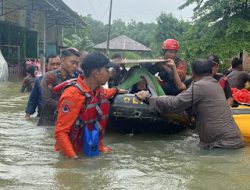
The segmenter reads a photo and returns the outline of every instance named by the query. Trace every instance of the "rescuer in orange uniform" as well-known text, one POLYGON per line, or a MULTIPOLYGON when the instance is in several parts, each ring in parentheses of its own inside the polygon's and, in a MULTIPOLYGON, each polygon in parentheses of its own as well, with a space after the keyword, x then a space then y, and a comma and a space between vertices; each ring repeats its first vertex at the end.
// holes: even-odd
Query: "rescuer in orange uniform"
POLYGON ((173 59, 174 64, 164 64, 160 63, 154 64, 145 64, 144 67, 150 71, 154 76, 157 72, 160 80, 159 81, 166 95, 176 95, 186 89, 186 84, 185 86, 184 82, 186 78, 187 63, 183 60, 178 57, 177 56, 179 49, 179 44, 177 40, 173 39, 167 39, 163 42, 162 47, 162 52, 163 58, 167 60, 172 63, 171 59, 172 61, 173 59))
POLYGON ((56 142, 54 150, 59 151, 67 157, 72 158, 78 158, 77 153, 81 150, 83 145, 81 139, 84 127, 93 128, 94 122, 98 122, 100 130, 99 143, 99 151, 104 152, 110 151, 110 147, 104 147, 102 142, 104 133, 107 123, 110 105, 107 99, 113 97, 117 93, 125 93, 125 90, 115 88, 105 89, 102 87, 108 80, 110 75, 108 70, 109 60, 103 54, 96 52, 87 55, 82 61, 81 68, 84 72, 84 76, 78 76, 77 80, 66 88, 61 96, 58 106, 58 116, 54 134, 56 142))
POLYGON ((173 60, 175 64, 168 67, 163 67, 163 71, 162 69, 159 73, 160 78, 166 83, 162 86, 164 90, 167 95, 176 95, 182 91, 186 89, 186 87, 184 83, 183 83, 186 78, 187 63, 178 57, 177 58, 177 54, 179 50, 179 44, 177 40, 173 39, 166 39, 163 43, 162 45, 163 55, 165 59, 171 59, 173 60))

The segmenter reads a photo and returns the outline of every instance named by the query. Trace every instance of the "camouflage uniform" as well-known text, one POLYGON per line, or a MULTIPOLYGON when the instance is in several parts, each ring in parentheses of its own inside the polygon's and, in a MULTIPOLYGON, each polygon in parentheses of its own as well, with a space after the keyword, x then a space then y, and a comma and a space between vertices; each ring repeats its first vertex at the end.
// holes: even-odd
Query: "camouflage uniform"
POLYGON ((58 69, 46 73, 41 82, 41 91, 42 99, 41 106, 42 108, 40 117, 38 123, 39 126, 50 125, 55 125, 56 117, 56 112, 58 101, 60 97, 61 93, 54 93, 53 91, 53 87, 65 81, 73 78, 73 76, 69 75, 66 76, 66 78, 63 78, 61 73, 60 69, 58 69))

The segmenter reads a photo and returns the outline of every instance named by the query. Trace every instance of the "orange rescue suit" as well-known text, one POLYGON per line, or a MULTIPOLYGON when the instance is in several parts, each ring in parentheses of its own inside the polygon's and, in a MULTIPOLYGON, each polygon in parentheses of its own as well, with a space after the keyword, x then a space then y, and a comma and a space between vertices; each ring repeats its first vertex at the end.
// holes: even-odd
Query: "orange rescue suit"
POLYGON ((77 80, 77 84, 83 89, 83 91, 91 96, 86 98, 79 89, 73 86, 66 88, 59 101, 58 108, 58 116, 56 125, 55 130, 55 138, 56 142, 55 147, 55 151, 60 151, 66 156, 71 158, 75 156, 82 148, 82 144, 81 140, 76 140, 76 137, 74 133, 74 127, 79 119, 80 118, 86 126, 86 122, 91 129, 92 125, 94 124, 89 121, 98 119, 101 127, 100 136, 100 144, 102 147, 102 142, 103 136, 107 123, 107 115, 109 111, 109 106, 104 102, 113 97, 117 92, 117 88, 105 89, 101 87, 96 89, 95 93, 89 89, 83 81, 83 79, 80 75, 77 80), (100 102, 100 106, 102 113, 103 111, 102 118, 98 118, 100 115, 96 109, 91 107, 96 103, 100 102))

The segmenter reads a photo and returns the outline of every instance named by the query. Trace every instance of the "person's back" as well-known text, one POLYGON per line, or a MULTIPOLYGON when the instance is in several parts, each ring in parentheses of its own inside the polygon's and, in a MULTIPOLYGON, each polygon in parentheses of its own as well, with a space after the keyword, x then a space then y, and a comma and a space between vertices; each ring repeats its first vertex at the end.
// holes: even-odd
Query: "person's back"
POLYGON ((191 107, 192 112, 191 115, 193 115, 196 121, 196 126, 198 130, 200 139, 200 143, 202 147, 211 148, 239 148, 244 147, 243 137, 242 137, 238 128, 235 122, 232 117, 232 114, 226 100, 223 90, 219 85, 216 79, 213 78, 212 73, 212 66, 211 62, 207 61, 195 61, 192 65, 192 70, 194 82, 192 84, 189 88, 176 96, 147 97, 144 90, 136 94, 138 98, 144 101, 148 97, 148 98, 149 108, 153 111, 157 111, 161 113, 179 113, 191 107))
POLYGON ((245 87, 245 83, 249 81, 250 81, 250 74, 244 71, 242 71, 243 69, 242 64, 242 60, 238 58, 234 58, 232 62, 232 69, 233 69, 231 73, 227 76, 229 84, 233 88, 243 89, 245 87))
POLYGON ((216 55, 210 55, 207 57, 207 61, 209 61, 212 65, 212 74, 213 78, 215 78, 223 89, 227 100, 228 106, 233 106, 234 102, 232 95, 230 84, 228 83, 227 78, 224 74, 220 73, 219 72, 219 66, 221 62, 220 61, 218 56, 216 55))
POLYGON ((26 70, 27 76, 24 78, 23 83, 21 87, 20 92, 24 93, 25 92, 31 92, 31 91, 33 88, 35 80, 35 68, 32 64, 32 66, 29 66, 26 70))
POLYGON ((242 71, 234 70, 227 76, 228 80, 229 83, 232 88, 243 89, 244 87, 246 82, 249 81, 250 81, 250 74, 246 73, 248 72, 242 71))
POLYGON ((196 116, 196 120, 198 128, 200 138, 202 143, 201 144, 205 146, 219 147, 230 148, 237 148, 243 146, 242 142, 242 138, 239 130, 232 117, 230 108, 229 108, 225 99, 225 95, 222 89, 218 84, 217 80, 209 76, 207 76, 196 82, 193 87, 195 97, 195 94, 199 94, 201 100, 195 104, 194 108, 196 116))
POLYGON ((35 80, 35 78, 31 76, 26 76, 23 81, 23 83, 20 91, 23 93, 26 92, 31 92, 33 88, 35 80))
POLYGON ((56 70, 47 72, 41 81, 41 88, 42 100, 41 105, 42 109, 40 117, 38 123, 38 125, 54 125, 55 121, 55 112, 57 107, 57 103, 60 97, 60 94, 54 93, 52 91, 53 87, 63 82, 65 80, 61 77, 60 70, 58 69, 56 70))

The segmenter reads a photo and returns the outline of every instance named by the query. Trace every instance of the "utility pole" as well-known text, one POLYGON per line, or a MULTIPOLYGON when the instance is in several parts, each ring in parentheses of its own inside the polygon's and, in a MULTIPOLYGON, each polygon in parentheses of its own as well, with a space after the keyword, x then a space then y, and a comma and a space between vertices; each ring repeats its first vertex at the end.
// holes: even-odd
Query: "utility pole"
POLYGON ((45 69, 46 55, 46 37, 47 39, 46 30, 46 22, 47 14, 45 11, 44 15, 43 26, 43 57, 42 72, 43 77, 45 74, 45 69))
POLYGON ((107 44, 107 49, 106 50, 107 54, 109 54, 109 50, 110 40, 111 24, 112 9, 112 1, 114 0, 110 0, 110 4, 109 19, 108 29, 107 44))

